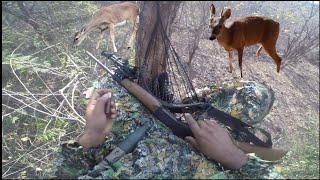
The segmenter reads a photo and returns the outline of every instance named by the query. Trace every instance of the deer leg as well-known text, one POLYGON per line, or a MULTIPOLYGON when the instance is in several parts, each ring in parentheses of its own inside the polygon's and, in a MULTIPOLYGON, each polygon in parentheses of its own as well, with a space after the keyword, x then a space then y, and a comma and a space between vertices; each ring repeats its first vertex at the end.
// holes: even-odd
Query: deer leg
POLYGON ((277 71, 279 74, 281 62, 282 61, 281 59, 276 52, 275 44, 270 45, 266 44, 263 44, 263 46, 266 51, 274 61, 277 66, 277 71))
POLYGON ((110 36, 113 46, 114 52, 118 52, 117 51, 115 44, 115 40, 114 29, 114 24, 110 24, 110 36))
POLYGON ((258 49, 256 53, 257 56, 259 57, 261 53, 262 47, 264 46, 261 45, 258 49))
POLYGON ((101 32, 100 32, 98 41, 96 45, 96 51, 98 49, 101 42, 103 38, 105 31, 106 30, 101 30, 101 32))
POLYGON ((136 17, 132 18, 130 20, 132 27, 132 33, 130 38, 129 43, 128 49, 132 47, 133 47, 133 41, 135 37, 137 29, 136 24, 136 17))
POLYGON ((228 51, 229 57, 229 73, 232 73, 233 68, 232 65, 232 50, 230 51, 228 51))
POLYGON ((243 77, 242 72, 242 60, 243 52, 243 48, 236 49, 238 50, 238 60, 241 74, 241 79, 243 77))

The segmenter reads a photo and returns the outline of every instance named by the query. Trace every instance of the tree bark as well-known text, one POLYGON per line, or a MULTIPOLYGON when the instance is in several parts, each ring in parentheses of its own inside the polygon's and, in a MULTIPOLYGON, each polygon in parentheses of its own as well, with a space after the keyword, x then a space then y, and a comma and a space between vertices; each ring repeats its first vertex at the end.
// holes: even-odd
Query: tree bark
POLYGON ((168 58, 168 47, 165 46, 164 41, 163 32, 160 23, 160 18, 163 25, 163 28, 167 36, 169 36, 171 30, 171 26, 180 5, 182 1, 172 1, 168 2, 160 1, 144 1, 146 2, 141 2, 139 20, 139 27, 137 32, 136 53, 135 62, 135 66, 139 67, 143 72, 143 76, 147 82, 154 78, 158 77, 161 72, 166 70, 166 58, 168 58), (157 2, 159 5, 159 17, 157 14, 157 2))

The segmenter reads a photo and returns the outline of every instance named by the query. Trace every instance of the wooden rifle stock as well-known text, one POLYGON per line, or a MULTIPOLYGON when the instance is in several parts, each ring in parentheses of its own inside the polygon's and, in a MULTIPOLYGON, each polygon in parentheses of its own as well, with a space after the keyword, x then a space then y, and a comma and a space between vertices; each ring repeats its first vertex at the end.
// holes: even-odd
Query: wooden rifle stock
POLYGON ((150 94, 144 89, 137 84, 133 82, 128 79, 123 79, 121 82, 122 85, 142 103, 151 111, 154 112, 156 112, 159 107, 161 107, 161 103, 154 97, 150 94))
MULTIPOLYGON (((144 89, 137 84, 125 78, 123 79, 116 75, 106 67, 96 58, 90 53, 85 52, 90 56, 103 68, 111 75, 113 79, 119 83, 131 93, 135 97, 151 111, 153 115, 154 115, 163 123, 172 130, 173 134, 183 139, 187 136, 194 136, 190 128, 185 124, 177 120, 175 116, 169 111, 165 108, 163 106, 158 100, 144 89)), ((262 147, 242 142, 235 141, 235 143, 239 149, 240 149, 245 153, 255 153, 259 157, 266 160, 273 161, 278 160, 284 156, 288 151, 288 150, 277 149, 273 148, 262 147)))
POLYGON ((135 97, 151 111, 153 115, 157 117, 160 121, 170 128, 175 135, 183 139, 187 136, 193 136, 191 129, 188 126, 181 122, 177 120, 175 116, 169 111, 165 108, 163 106, 159 101, 144 89, 137 84, 133 82, 128 79, 124 79, 120 82, 123 87, 124 87, 135 97))

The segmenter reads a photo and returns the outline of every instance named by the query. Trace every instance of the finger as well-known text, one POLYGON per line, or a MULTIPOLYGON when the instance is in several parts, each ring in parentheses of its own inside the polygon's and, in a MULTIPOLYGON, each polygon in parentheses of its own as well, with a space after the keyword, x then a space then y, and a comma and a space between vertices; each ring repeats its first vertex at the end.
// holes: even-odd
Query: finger
POLYGON ((111 108, 112 106, 111 110, 111 114, 110 118, 113 119, 115 119, 117 116, 117 111, 116 104, 114 100, 112 100, 111 103, 111 108))
POLYGON ((112 119, 116 118, 117 114, 117 111, 114 109, 112 109, 110 113, 106 114, 106 115, 108 119, 112 119))
POLYGON ((100 97, 107 93, 112 92, 112 90, 110 89, 100 89, 96 91, 98 95, 99 93, 100 97))
POLYGON ((110 114, 115 114, 117 112, 116 109, 112 109, 110 112, 110 114))
POLYGON ((118 114, 113 114, 109 117, 112 119, 115 119, 117 115, 118 114))
POLYGON ((209 120, 205 122, 207 123, 206 124, 211 127, 215 128, 220 126, 217 122, 209 120))
POLYGON ((193 137, 189 136, 188 136, 184 138, 186 139, 185 140, 194 147, 197 148, 199 147, 197 142, 193 137))
POLYGON ((114 109, 116 110, 116 105, 115 100, 111 99, 111 105, 110 103, 111 110, 114 109))
POLYGON ((200 130, 200 128, 198 124, 189 113, 185 113, 187 114, 184 114, 186 120, 191 130, 194 135, 198 134, 198 133, 200 130))
POLYGON ((112 98, 110 104, 110 109, 109 113, 108 112, 106 107, 106 114, 112 114, 114 114, 116 111, 116 105, 114 100, 112 98))
POLYGON ((106 105, 110 99, 110 98, 109 94, 104 94, 104 95, 98 98, 95 106, 95 110, 98 114, 101 113, 105 114, 105 111, 106 105))
POLYGON ((202 128, 208 128, 209 127, 205 121, 203 120, 198 120, 199 127, 202 128))
POLYGON ((106 104, 106 112, 107 114, 111 113, 111 103, 112 97, 111 92, 108 92, 107 94, 109 98, 109 99, 106 104))
POLYGON ((111 89, 98 89, 100 90, 95 90, 91 97, 89 101, 88 106, 92 105, 93 101, 94 102, 100 97, 109 92, 111 92, 111 89))
POLYGON ((205 123, 210 127, 215 126, 214 123, 214 121, 208 120, 206 120, 205 123))

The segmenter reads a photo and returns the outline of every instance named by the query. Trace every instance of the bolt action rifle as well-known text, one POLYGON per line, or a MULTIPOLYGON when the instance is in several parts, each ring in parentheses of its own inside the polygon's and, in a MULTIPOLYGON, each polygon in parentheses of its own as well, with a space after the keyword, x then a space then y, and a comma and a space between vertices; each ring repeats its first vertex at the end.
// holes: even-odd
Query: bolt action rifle
POLYGON ((138 78, 138 73, 137 68, 129 66, 128 62, 124 62, 113 54, 103 51, 101 55, 112 61, 116 67, 115 71, 111 70, 104 65, 95 57, 87 51, 85 52, 94 60, 117 82, 126 89, 137 99, 157 118, 169 128, 177 136, 183 139, 187 136, 194 136, 190 128, 184 123, 178 120, 172 112, 181 113, 193 111, 196 109, 201 109, 207 111, 209 115, 213 117, 234 131, 241 134, 245 142, 234 141, 237 146, 246 153, 254 153, 263 159, 273 161, 278 160, 284 156, 289 150, 278 149, 272 148, 271 135, 266 131, 262 129, 254 127, 241 121, 242 120, 232 117, 232 116, 214 108, 208 103, 184 104, 175 104, 167 103, 156 98, 132 80, 138 78), (250 132, 255 129, 258 130, 268 138, 267 141, 263 141, 250 132))

